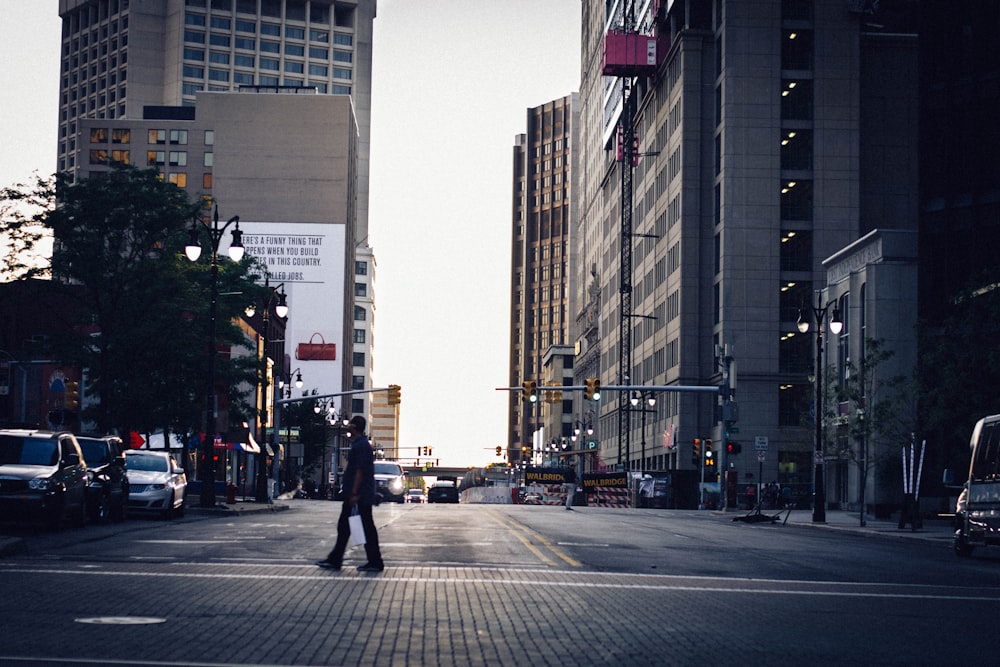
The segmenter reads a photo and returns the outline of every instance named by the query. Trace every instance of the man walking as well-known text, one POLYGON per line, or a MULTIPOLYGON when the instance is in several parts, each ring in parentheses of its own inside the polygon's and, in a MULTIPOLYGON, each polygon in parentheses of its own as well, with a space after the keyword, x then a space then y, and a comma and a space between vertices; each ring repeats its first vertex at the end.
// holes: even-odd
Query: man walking
POLYGON ((367 562, 356 569, 362 572, 382 572, 384 567, 376 529, 373 519, 372 511, 375 500, 374 453, 368 439, 365 435, 366 421, 364 417, 357 415, 350 419, 347 428, 348 437, 351 442, 347 466, 344 472, 342 484, 342 508, 338 523, 336 543, 326 559, 317 562, 318 566, 327 569, 340 570, 350 534, 349 518, 356 506, 361 517, 366 539, 365 546, 367 562))

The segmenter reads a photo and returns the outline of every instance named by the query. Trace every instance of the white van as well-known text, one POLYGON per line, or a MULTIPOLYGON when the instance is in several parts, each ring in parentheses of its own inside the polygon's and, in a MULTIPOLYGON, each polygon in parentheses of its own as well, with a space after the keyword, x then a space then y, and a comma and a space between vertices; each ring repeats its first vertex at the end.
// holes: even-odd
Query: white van
POLYGON ((968 556, 976 546, 1000 545, 1000 415, 992 415, 979 420, 974 427, 970 441, 971 455, 968 480, 959 503, 962 507, 956 508, 956 519, 957 527, 954 539, 954 548, 957 555, 968 556))

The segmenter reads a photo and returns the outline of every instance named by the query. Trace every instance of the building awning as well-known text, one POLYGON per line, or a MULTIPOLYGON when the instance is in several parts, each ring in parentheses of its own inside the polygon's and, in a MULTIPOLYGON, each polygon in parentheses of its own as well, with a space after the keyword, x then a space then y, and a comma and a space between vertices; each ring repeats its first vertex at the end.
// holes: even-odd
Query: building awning
POLYGON ((260 447, 251 434, 247 432, 244 437, 242 442, 237 442, 233 443, 233 449, 239 451, 244 451, 250 453, 259 454, 261 451, 260 447))

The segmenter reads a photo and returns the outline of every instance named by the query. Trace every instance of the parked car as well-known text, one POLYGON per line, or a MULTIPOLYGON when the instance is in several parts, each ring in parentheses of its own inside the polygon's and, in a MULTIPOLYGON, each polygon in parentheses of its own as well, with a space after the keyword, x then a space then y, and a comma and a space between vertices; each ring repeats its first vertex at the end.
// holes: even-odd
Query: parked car
POLYGON ((52 528, 58 527, 64 516, 80 527, 86 523, 88 477, 86 463, 77 440, 71 433, 20 429, 0 430, 0 521, 19 521, 40 522, 52 528))
POLYGON ((401 466, 397 463, 389 461, 376 461, 374 465, 374 474, 376 485, 376 493, 381 494, 383 502, 394 502, 403 503, 405 499, 405 477, 401 466))
POLYGON ((427 493, 427 503, 459 503, 459 494, 454 482, 437 482, 430 487, 427 493))
POLYGON ((129 510, 156 512, 166 518, 179 517, 184 515, 184 499, 187 481, 185 474, 172 455, 165 452, 145 450, 127 450, 126 457, 130 484, 129 503, 129 510))
POLYGON ((116 436, 76 436, 87 465, 89 478, 88 495, 88 512, 91 520, 103 524, 109 520, 121 521, 126 518, 129 494, 130 490, 124 445, 121 439, 116 436))
POLYGON ((408 490, 406 497, 406 503, 424 503, 425 499, 424 494, 422 489, 415 489, 417 488, 408 490))

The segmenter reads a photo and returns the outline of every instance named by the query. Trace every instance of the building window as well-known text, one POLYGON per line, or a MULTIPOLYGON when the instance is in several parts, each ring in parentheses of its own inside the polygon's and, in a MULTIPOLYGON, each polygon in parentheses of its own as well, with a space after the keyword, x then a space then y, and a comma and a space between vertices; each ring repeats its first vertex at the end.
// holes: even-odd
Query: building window
POLYGON ((783 129, 781 133, 780 144, 781 169, 788 170, 808 170, 812 168, 813 134, 811 130, 793 130, 783 129))
POLYGON ((259 60, 259 66, 261 70, 268 70, 279 71, 279 60, 261 57, 259 60))
POLYGON ((353 55, 351 52, 341 51, 335 50, 333 59, 337 62, 352 63, 353 61, 353 55))
POLYGON ((90 160, 90 164, 106 164, 108 157, 108 151, 104 149, 98 149, 96 150, 90 150, 89 155, 90 160))
POLYGON ((813 120, 813 84, 811 80, 796 80, 786 79, 782 81, 781 118, 787 120, 813 120))
POLYGON ((239 37, 234 38, 234 45, 236 49, 254 50, 256 46, 256 40, 251 38, 239 37))
POLYGON ((781 220, 812 220, 812 181, 782 181, 781 186, 781 220))
POLYGON ((361 306, 354 306, 354 321, 365 321, 367 318, 367 313, 365 308, 361 306))
POLYGON ((304 64, 300 62, 294 62, 286 61, 284 71, 286 72, 299 74, 304 73, 304 64))
POLYGON ((364 399, 358 398, 353 398, 351 401, 351 408, 352 414, 363 414, 365 411, 365 404, 364 399))
POLYGON ((211 190, 213 183, 213 177, 212 173, 203 173, 203 181, 202 188, 206 190, 211 190))
POLYGON ((367 297, 367 285, 364 283, 360 283, 356 282, 354 285, 354 295, 357 297, 367 297))
POLYGON ((311 46, 309 48, 309 57, 312 59, 327 60, 329 57, 329 52, 327 48, 311 46))
POLYGON ((107 128, 92 128, 90 132, 90 143, 107 143, 107 128))
POLYGON ((351 70, 342 68, 338 68, 334 67, 333 70, 333 77, 343 79, 352 79, 352 74, 351 70))
POLYGON ((366 331, 363 329, 353 329, 353 342, 356 344, 364 344, 366 341, 366 331))
POLYGON ((292 39, 297 39, 301 40, 305 38, 305 32, 304 28, 293 26, 286 26, 285 31, 285 37, 292 39))
POLYGON ((352 359, 352 365, 355 367, 365 367, 366 353, 362 352, 353 352, 352 359))
POLYGON ((803 426, 808 418, 808 412, 810 401, 810 385, 785 384, 779 386, 779 409, 778 418, 779 426, 803 426))
MULTIPOLYGON (((235 24, 235 30, 239 32, 256 34, 256 23, 252 21, 236 19, 235 24)), ((256 12, 255 7, 251 14, 256 12)))
POLYGON ((305 53, 305 47, 301 45, 295 44, 285 44, 285 54, 296 57, 303 57, 305 53))
POLYGON ((147 166, 164 166, 166 162, 166 151, 147 151, 147 166))
POLYGON ((206 130, 204 133, 204 145, 209 146, 214 145, 214 130, 206 130))
POLYGON ((365 377, 360 375, 352 375, 352 390, 361 390, 365 389, 365 377))
POLYGON ((230 62, 230 53, 218 52, 214 51, 209 53, 209 62, 216 64, 223 64, 228 65, 230 62))
POLYGON ((273 53, 277 54, 280 53, 280 44, 275 42, 262 41, 260 45, 260 51, 263 53, 273 53))
POLYGON ((210 21, 210 27, 215 28, 226 30, 231 30, 231 20, 228 18, 216 16, 213 16, 210 21))
MULTIPOLYGON (((281 33, 280 25, 262 23, 260 26, 260 32, 262 35, 275 36, 280 37, 281 33)), ((280 17, 280 4, 279 2, 278 16, 280 17)), ((262 7, 262 15, 268 15, 264 14, 262 7)))
POLYGON ((130 163, 130 150, 111 150, 111 161, 115 163, 126 164, 130 163))
POLYGON ((198 49, 186 47, 183 51, 183 58, 187 60, 201 61, 205 61, 205 53, 204 49, 198 49))
POLYGON ((187 151, 169 151, 169 166, 187 166, 187 151))
POLYGON ((353 39, 351 35, 349 35, 338 33, 334 33, 334 44, 349 46, 353 46, 353 39))
POLYGON ((187 185, 185 173, 172 173, 168 175, 168 182, 176 185, 179 187, 183 188, 187 185))
POLYGON ((204 68, 184 64, 182 70, 183 76, 185 77, 203 79, 204 77, 204 68))
POLYGON ((223 35, 212 33, 210 36, 209 41, 210 45, 218 46, 229 47, 231 43, 231 38, 227 35, 223 35))
POLYGON ((234 64, 239 67, 253 68, 255 65, 255 57, 248 55, 241 55, 237 54, 234 59, 234 64))
POLYGON ((203 166, 208 167, 214 167, 214 152, 209 151, 204 153, 203 158, 203 166))
POLYGON ((780 270, 785 271, 807 272, 812 270, 812 232, 803 230, 782 230, 781 235, 780 260, 780 270))
POLYGON ((184 43, 205 44, 205 33, 189 30, 184 30, 184 43))
POLYGON ((365 261, 355 261, 355 275, 363 276, 368 274, 368 263, 365 261))
POLYGON ((324 65, 310 64, 308 70, 309 76, 317 76, 326 77, 328 73, 328 68, 324 65))
POLYGON ((785 29, 783 33, 781 62, 782 70, 811 70, 813 61, 813 34, 812 30, 790 29, 785 29))
POLYGON ((211 68, 209 70, 209 80, 213 81, 228 82, 230 79, 230 73, 227 71, 211 68))
POLYGON ((172 144, 186 145, 188 142, 188 130, 169 130, 169 143, 172 144))

